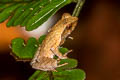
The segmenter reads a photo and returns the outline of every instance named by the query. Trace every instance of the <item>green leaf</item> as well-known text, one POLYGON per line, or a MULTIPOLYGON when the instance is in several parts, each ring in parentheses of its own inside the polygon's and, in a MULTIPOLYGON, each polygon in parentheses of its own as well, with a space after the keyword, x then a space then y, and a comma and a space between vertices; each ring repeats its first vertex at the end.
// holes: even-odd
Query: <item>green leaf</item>
POLYGON ((71 69, 77 67, 78 62, 77 61, 76 59, 71 59, 67 58, 69 59, 61 59, 59 64, 58 65, 66 63, 69 63, 67 65, 56 68, 58 69, 55 70, 59 71, 67 69, 71 69))
POLYGON ((20 7, 16 10, 14 14, 9 20, 7 24, 7 27, 13 26, 13 24, 16 20, 23 12, 23 11, 25 8, 26 6, 24 5, 26 4, 22 5, 22 7, 20 7))
POLYGON ((48 5, 50 1, 48 0, 41 0, 37 2, 39 4, 37 6, 33 7, 33 9, 29 15, 24 19, 21 25, 22 26, 26 26, 26 22, 27 24, 29 20, 35 15, 43 8, 47 5, 48 5))
POLYGON ((24 40, 20 38, 15 38, 17 39, 13 39, 12 42, 12 51, 16 57, 20 58, 21 59, 32 59, 34 55, 38 48, 38 43, 36 39, 35 38, 31 38, 28 40, 26 45, 25 46, 24 40))
POLYGON ((21 60, 26 59, 32 59, 34 55, 38 48, 38 45, 41 44, 44 39, 45 39, 46 35, 42 35, 39 39, 38 41, 34 38, 29 38, 29 41, 28 39, 26 46, 23 39, 21 38, 17 38, 12 40, 12 47, 11 45, 13 54, 14 55, 19 59, 21 60))
POLYGON ((20 25, 22 23, 26 16, 28 16, 32 10, 34 6, 35 6, 39 3, 35 2, 30 2, 30 3, 26 5, 23 9, 24 11, 20 14, 22 15, 18 16, 19 17, 15 20, 14 25, 15 26, 20 25))
POLYGON ((29 2, 33 0, 0 0, 0 3, 5 3, 18 2, 29 2))
POLYGON ((21 60, 26 59, 32 59, 34 55, 38 48, 38 45, 41 44, 44 39, 45 39, 46 35, 42 35, 39 39, 38 41, 34 38, 29 38, 29 41, 28 39, 26 46, 23 39, 21 38, 17 38, 12 40, 12 47, 11 45, 13 54, 14 55, 19 59, 21 60))
POLYGON ((0 23, 6 20, 16 8, 17 8, 22 4, 14 4, 9 7, 3 10, 0 14, 0 23))
POLYGON ((49 80, 49 78, 47 72, 37 70, 38 71, 33 72, 35 73, 27 80, 49 80))
MULTIPOLYGON (((74 69, 70 70, 66 70, 58 72, 51 72, 54 74, 52 75, 54 78, 54 80, 85 80, 86 75, 84 71, 80 69, 74 69)), ((49 80, 49 77, 47 72, 39 71, 38 70, 36 71, 35 72, 28 80, 49 80)))
POLYGON ((71 69, 73 70, 68 70, 57 72, 53 72, 54 78, 54 80, 85 80, 85 76, 86 76, 84 71, 80 69, 71 69))
POLYGON ((26 30, 30 31, 37 28, 47 20, 49 19, 47 18, 49 18, 56 13, 59 9, 68 4, 72 2, 72 0, 55 0, 51 1, 51 3, 47 5, 43 8, 41 10, 38 14, 32 17, 28 22, 26 26, 26 30))
POLYGON ((14 4, 15 3, 11 3, 3 4, 0 3, 0 11, 4 10, 4 9, 9 7, 10 6, 14 4))
POLYGON ((60 46, 59 51, 63 54, 64 54, 68 52, 69 50, 67 48, 61 47, 60 46))
POLYGON ((45 39, 46 35, 42 35, 42 37, 41 35, 38 41, 39 41, 39 44, 42 44, 43 40, 45 39))

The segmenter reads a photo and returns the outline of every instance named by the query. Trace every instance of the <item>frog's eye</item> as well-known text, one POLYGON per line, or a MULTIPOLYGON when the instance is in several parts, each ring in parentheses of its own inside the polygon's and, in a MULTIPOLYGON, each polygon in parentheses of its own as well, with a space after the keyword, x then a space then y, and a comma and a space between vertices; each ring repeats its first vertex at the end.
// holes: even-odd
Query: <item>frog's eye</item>
POLYGON ((62 17, 62 19, 65 19, 70 17, 72 16, 68 13, 64 13, 62 17))

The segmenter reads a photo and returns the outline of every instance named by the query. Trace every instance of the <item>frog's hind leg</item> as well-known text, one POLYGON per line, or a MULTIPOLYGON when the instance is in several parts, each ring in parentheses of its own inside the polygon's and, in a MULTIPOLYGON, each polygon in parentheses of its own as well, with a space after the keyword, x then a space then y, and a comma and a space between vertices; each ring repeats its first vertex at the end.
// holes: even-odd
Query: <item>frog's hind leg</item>
POLYGON ((40 44, 35 54, 33 59, 32 60, 30 64, 33 65, 31 64, 35 63, 38 58, 41 47, 40 44))

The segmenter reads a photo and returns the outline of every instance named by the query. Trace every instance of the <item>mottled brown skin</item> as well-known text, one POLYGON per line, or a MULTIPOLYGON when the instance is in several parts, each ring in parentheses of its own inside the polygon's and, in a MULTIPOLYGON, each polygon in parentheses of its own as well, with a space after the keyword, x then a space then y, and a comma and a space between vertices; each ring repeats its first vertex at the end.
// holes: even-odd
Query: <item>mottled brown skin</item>
POLYGON ((66 65, 66 63, 61 65, 56 65, 60 62, 57 60, 52 58, 56 55, 56 57, 57 55, 59 59, 66 59, 67 57, 66 55, 62 55, 59 51, 58 49, 60 45, 62 45, 64 43, 65 39, 74 29, 77 23, 78 18, 77 17, 73 17, 69 14, 68 13, 64 13, 61 19, 61 20, 58 21, 57 24, 56 24, 52 27, 50 31, 47 35, 45 39, 44 41, 43 39, 42 46, 41 44, 33 59, 31 62, 31 66, 35 69, 46 71, 52 71, 56 69, 56 68, 61 66, 66 65))

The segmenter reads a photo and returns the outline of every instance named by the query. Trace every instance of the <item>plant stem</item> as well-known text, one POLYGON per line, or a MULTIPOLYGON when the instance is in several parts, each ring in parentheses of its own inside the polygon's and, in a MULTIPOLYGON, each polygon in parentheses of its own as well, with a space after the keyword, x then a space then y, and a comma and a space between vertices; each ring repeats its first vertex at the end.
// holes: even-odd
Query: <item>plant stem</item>
POLYGON ((84 3, 85 3, 85 0, 78 0, 78 1, 74 10, 72 16, 78 17, 82 8, 84 3))
POLYGON ((52 71, 50 71, 48 72, 49 76, 49 80, 54 80, 53 74, 52 71))

